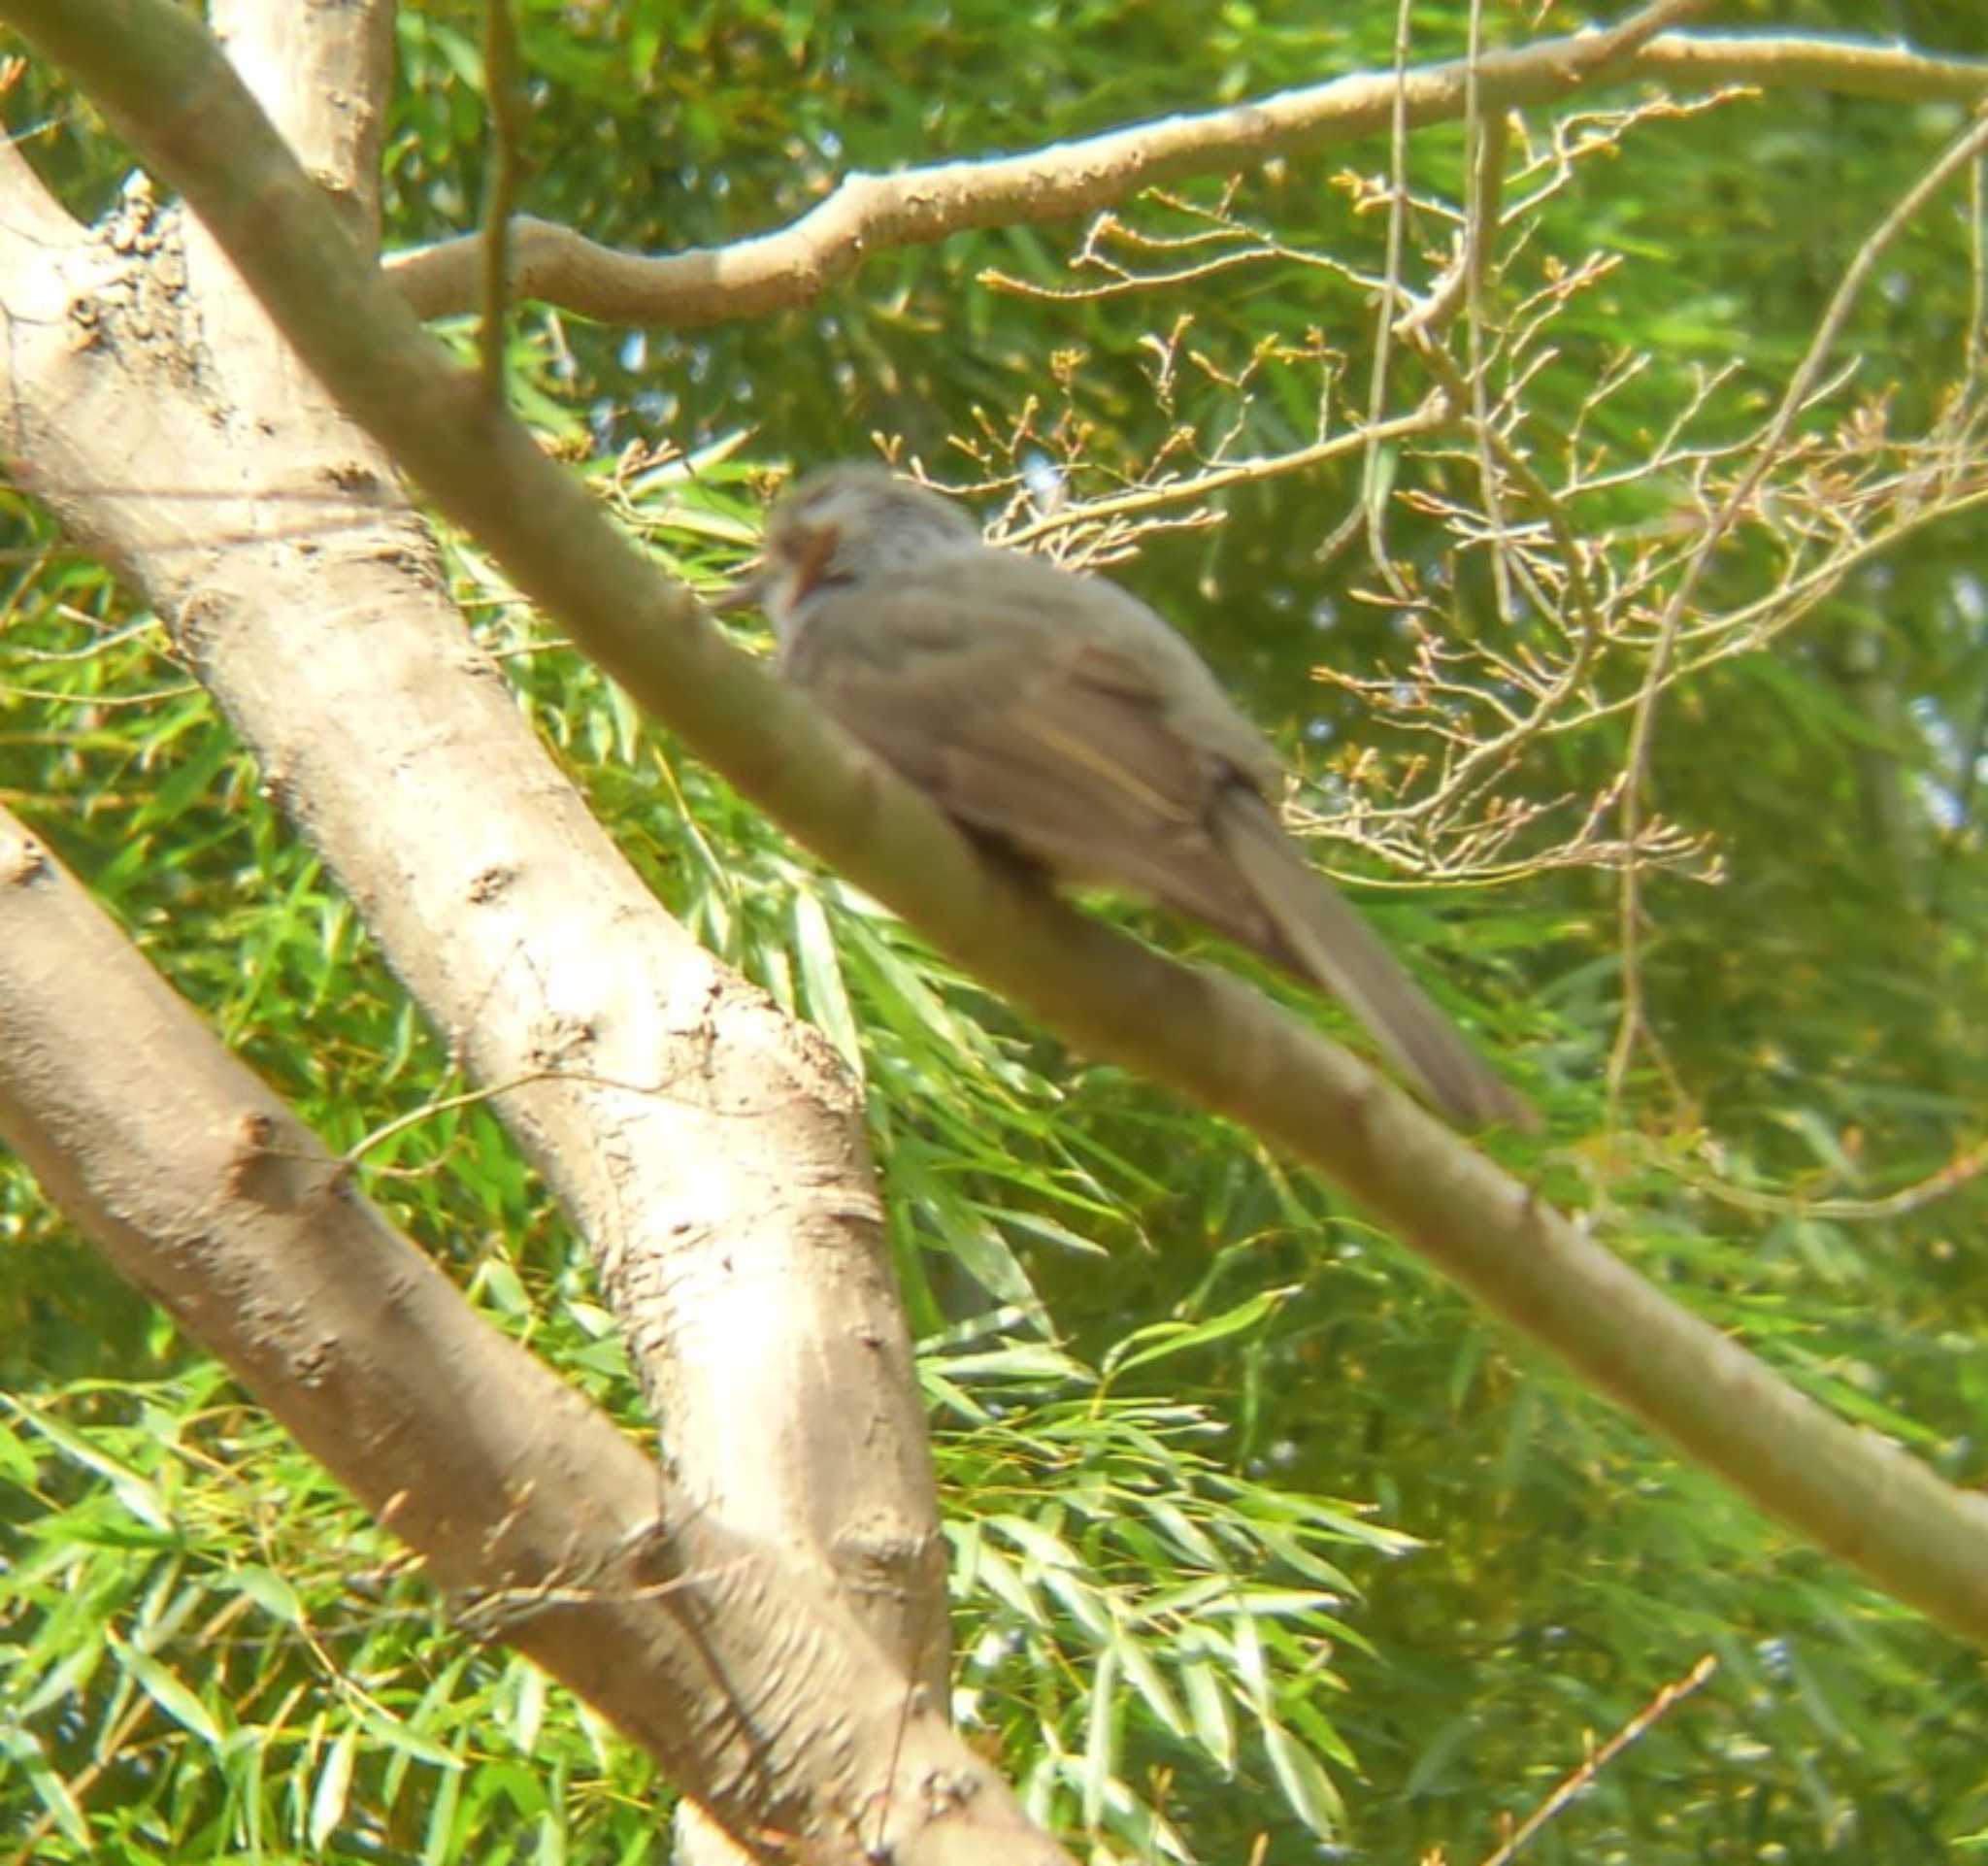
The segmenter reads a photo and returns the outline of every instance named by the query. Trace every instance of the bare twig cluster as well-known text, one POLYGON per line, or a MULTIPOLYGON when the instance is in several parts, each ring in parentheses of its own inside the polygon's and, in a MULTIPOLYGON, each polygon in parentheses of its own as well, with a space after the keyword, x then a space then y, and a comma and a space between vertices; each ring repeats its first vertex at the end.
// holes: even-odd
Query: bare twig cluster
POLYGON ((1221 496, 1245 483, 1303 476, 1315 484, 1386 448, 1398 457, 1383 494, 1366 478, 1354 509, 1312 540, 1325 558, 1362 538, 1368 550, 1343 593, 1395 615, 1402 654, 1377 670, 1318 665, 1317 679, 1352 694, 1407 747, 1402 756, 1349 752, 1291 800, 1294 821, 1324 836, 1356 843, 1403 874, 1488 884, 1557 867, 1655 868, 1716 881, 1720 859, 1706 837, 1623 801, 1643 774, 1626 767, 1587 794, 1523 796, 1514 779, 1535 743, 1625 718, 1718 663, 1760 650, 1811 616, 1854 572, 1988 495, 1982 385, 1961 356, 1945 401, 1914 428, 1862 389, 1854 355, 1790 380, 1768 419, 1742 413, 1761 386, 1737 366, 1678 368, 1637 350, 1589 359, 1566 327, 1624 261, 1604 250, 1566 263, 1541 238, 1541 217, 1580 167, 1654 121, 1721 108, 1742 93, 1723 89, 1703 98, 1565 114, 1536 137, 1516 117, 1500 123, 1495 147, 1517 157, 1494 179, 1480 163, 1465 201, 1358 174, 1337 178, 1356 213, 1402 213, 1424 241, 1419 286, 1397 255, 1386 274, 1297 243, 1241 212, 1235 181, 1209 200, 1157 188, 1094 219, 1069 259, 1072 283, 1054 287, 990 271, 985 285, 1052 304, 1148 296, 1166 315, 1143 339, 1144 368, 1167 431, 1140 461, 1111 470, 1078 398, 1083 353, 1059 351, 1051 369, 1060 390, 955 439, 980 485, 1011 492, 1006 538, 1092 568, 1124 560, 1154 531, 1219 523, 1221 496), (1366 419, 1346 412, 1348 359, 1317 330, 1264 336, 1240 367, 1217 360, 1178 299, 1212 279, 1316 274, 1315 290, 1363 293, 1395 339, 1394 390, 1366 419), (1258 374, 1273 365, 1316 376, 1316 429, 1303 443, 1270 454, 1247 449, 1258 374), (1646 417, 1653 380, 1670 370, 1670 412, 1653 433, 1646 417), (1201 391, 1198 417, 1181 414, 1188 380, 1201 391), (1631 395, 1642 398, 1638 420, 1613 418, 1631 395))

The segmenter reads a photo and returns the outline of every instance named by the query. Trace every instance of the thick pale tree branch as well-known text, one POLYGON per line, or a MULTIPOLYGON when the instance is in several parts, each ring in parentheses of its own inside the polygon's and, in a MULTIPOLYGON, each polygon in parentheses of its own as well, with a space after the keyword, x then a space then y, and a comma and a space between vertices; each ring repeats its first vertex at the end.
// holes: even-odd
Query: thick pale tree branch
POLYGON ((482 1622, 584 1696, 707 1805, 752 1857, 848 1862, 883 1857, 934 1866, 1047 1866, 1069 1858, 1027 1820, 996 1771, 950 1732, 941 1693, 907 1681, 809 1566, 718 1519, 577 1392, 474 1314, 454 1286, 354 1190, 350 1173, 204 1027, 39 842, 0 811, 0 1136, 123 1275, 162 1302, 385 1524, 416 1549, 441 1586, 469 1592, 470 1623, 482 1622))
POLYGON ((702 754, 821 854, 1082 1048, 1166 1082, 1318 1166, 1515 1326, 1553 1350, 1757 1503, 1957 1631, 1988 1645, 1988 1505, 1950 1489, 1886 1441, 1832 1417, 1706 1323, 1669 1300, 1376 1077, 1238 982, 1164 961, 982 860, 942 816, 718 636, 689 593, 664 584, 520 427, 488 407, 474 379, 448 364, 403 301, 357 253, 197 22, 160 0, 0 0, 0 13, 71 71, 151 163, 186 194, 250 284, 337 398, 592 656, 702 754))
MULTIPOLYGON (((866 1144, 863 1097, 827 1042, 727 969, 666 915, 554 764, 449 599, 430 535, 395 488, 390 462, 338 412, 197 223, 132 186, 102 228, 79 228, 37 183, 17 149, 0 142, 0 429, 79 543, 111 560, 149 602, 257 761, 265 782, 362 912, 382 953, 505 1121, 583 1239, 656 1417, 673 1478, 718 1519, 842 1582, 846 1605, 900 1670, 941 1692, 947 1678, 944 1558, 924 1414, 866 1144)), ((218 0, 209 10, 235 64, 281 121, 348 231, 369 248, 392 12, 386 0, 305 9, 218 0)), ((834 1694, 818 1688, 800 1697, 831 1718, 834 1694)))
MULTIPOLYGON (((720 247, 653 257, 604 247, 562 225, 524 216, 511 221, 513 292, 613 323, 687 327, 755 317, 807 303, 876 252, 993 226, 1060 220, 1106 207, 1143 187, 1182 175, 1232 172, 1277 155, 1382 133, 1393 123, 1397 81, 1390 71, 1356 74, 1216 111, 1170 117, 1011 156, 844 178, 823 201, 785 228, 720 247)), ((1928 56, 1900 47, 1846 40, 1669 33, 1639 38, 1655 9, 1646 9, 1610 32, 1581 34, 1486 54, 1477 69, 1479 109, 1488 112, 1553 102, 1607 81, 1794 87, 1903 100, 1971 103, 1988 93, 1988 61, 1928 56)), ((485 291, 480 235, 469 235, 387 258, 388 276, 424 319, 473 309, 485 291)), ((1463 118, 1471 79, 1465 60, 1410 69, 1403 107, 1410 127, 1463 118)))

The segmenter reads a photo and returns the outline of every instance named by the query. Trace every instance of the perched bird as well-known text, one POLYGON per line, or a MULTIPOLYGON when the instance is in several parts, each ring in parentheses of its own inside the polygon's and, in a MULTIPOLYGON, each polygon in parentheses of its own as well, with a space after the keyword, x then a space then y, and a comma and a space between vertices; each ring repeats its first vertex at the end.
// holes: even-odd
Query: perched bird
POLYGON ((1271 803, 1281 775, 1271 747, 1227 697, 1194 649, 1148 607, 1112 583, 986 545, 969 515, 940 495, 871 465, 831 466, 802 479, 770 513, 763 562, 719 606, 760 605, 778 631, 780 670, 852 735, 964 825, 1064 882, 1128 889, 1193 917, 1342 999, 1433 1105, 1460 1126, 1537 1122, 1531 1107, 1496 1077, 1282 830, 1271 803))

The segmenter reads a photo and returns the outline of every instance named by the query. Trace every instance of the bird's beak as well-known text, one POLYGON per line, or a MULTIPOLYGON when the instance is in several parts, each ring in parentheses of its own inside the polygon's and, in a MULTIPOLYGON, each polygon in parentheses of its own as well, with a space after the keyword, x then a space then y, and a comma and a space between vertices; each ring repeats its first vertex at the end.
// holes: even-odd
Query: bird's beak
POLYGON ((764 559, 748 566, 738 581, 705 600, 708 608, 714 614, 731 614, 759 605, 771 581, 771 565, 764 559))

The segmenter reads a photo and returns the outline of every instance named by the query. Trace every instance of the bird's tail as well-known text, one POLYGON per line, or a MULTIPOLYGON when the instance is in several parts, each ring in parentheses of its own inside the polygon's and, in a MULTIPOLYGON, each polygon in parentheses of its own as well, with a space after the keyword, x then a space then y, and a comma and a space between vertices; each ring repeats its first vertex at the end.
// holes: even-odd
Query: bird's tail
POLYGON ((1264 799, 1239 786, 1215 811, 1214 832, 1275 929, 1277 943, 1265 945, 1266 953, 1322 985, 1345 1004, 1432 1104, 1462 1129, 1503 1122, 1537 1130, 1539 1119, 1531 1105, 1495 1076, 1444 1014, 1422 992, 1355 910, 1324 879, 1310 870, 1264 799))

